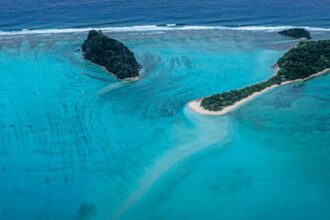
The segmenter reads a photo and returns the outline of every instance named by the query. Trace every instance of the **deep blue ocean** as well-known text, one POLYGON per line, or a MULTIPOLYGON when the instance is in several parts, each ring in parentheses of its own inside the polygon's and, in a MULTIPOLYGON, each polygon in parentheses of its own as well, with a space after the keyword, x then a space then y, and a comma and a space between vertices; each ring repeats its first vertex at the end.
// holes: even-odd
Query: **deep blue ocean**
POLYGON ((186 106, 189 101, 216 93, 237 89, 267 79, 276 72, 272 65, 287 51, 300 41, 279 35, 277 31, 293 26, 309 28, 314 39, 330 39, 330 0, 307 1, 279 0, 168 1, 48 0, 0 0, 0 220, 185 220, 330 220, 330 74, 301 83, 286 85, 272 90, 225 116, 206 116, 197 114, 186 106), (86 61, 78 49, 91 28, 101 29, 106 34, 123 42, 133 51, 143 68, 141 81, 123 82, 112 77, 101 68, 86 61))
POLYGON ((277 26, 290 25, 324 27, 330 27, 330 0, 302 0, 298 1, 292 0, 203 0, 199 1, 193 0, 144 0, 140 1, 132 0, 63 0, 59 1, 51 0, 1 0, 0 9, 0 30, 42 29, 51 28, 63 28, 99 26, 119 26, 165 24, 204 25, 239 26, 277 26))

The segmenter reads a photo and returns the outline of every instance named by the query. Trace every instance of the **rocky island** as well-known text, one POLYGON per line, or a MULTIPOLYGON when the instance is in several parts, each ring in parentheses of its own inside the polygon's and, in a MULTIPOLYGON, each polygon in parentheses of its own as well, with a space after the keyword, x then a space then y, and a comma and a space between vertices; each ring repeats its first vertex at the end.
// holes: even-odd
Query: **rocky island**
POLYGON ((292 28, 290 29, 284 30, 279 32, 279 34, 284 35, 282 36, 286 36, 294 38, 300 38, 311 39, 311 36, 309 31, 303 28, 292 28))
POLYGON ((91 30, 88 34, 87 39, 83 43, 81 47, 84 54, 84 58, 94 63, 102 66, 108 71, 113 74, 120 79, 137 79, 139 76, 139 72, 141 68, 137 61, 133 52, 122 43, 103 34, 101 31, 91 30))
POLYGON ((236 108, 257 96, 275 87, 286 84, 303 80, 306 80, 330 71, 330 40, 322 40, 318 41, 309 41, 301 42, 295 47, 286 52, 276 63, 278 69, 276 75, 263 82, 249 86, 238 90, 234 90, 214 95, 208 97, 193 101, 189 103, 190 108, 202 114, 215 115, 222 115, 236 108))

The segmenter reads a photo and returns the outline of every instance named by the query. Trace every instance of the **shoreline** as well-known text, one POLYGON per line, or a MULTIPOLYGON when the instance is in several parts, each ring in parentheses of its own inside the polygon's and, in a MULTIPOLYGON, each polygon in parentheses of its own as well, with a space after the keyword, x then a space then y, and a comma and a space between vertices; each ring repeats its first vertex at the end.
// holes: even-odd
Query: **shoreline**
MULTIPOLYGON (((125 79, 120 79, 117 75, 107 70, 106 67, 96 63, 93 63, 93 62, 89 60, 84 58, 83 53, 81 53, 81 49, 79 48, 81 54, 81 58, 86 61, 93 65, 99 66, 102 69, 111 76, 116 79, 120 81, 132 82, 137 81, 141 79, 142 67, 139 71, 139 75, 138 76, 123 78, 125 79)), ((87 73, 82 72, 83 75, 86 75, 93 78, 98 79, 102 81, 108 81, 108 79, 105 80, 98 77, 93 76, 87 73)))
POLYGON ((284 82, 280 84, 276 84, 266 88, 258 92, 253 93, 249 96, 236 102, 232 105, 227 106, 222 109, 219 111, 212 111, 208 110, 201 106, 201 103, 204 98, 199 99, 192 101, 188 103, 189 108, 198 113, 205 115, 224 115, 236 109, 252 100, 258 96, 265 93, 270 90, 274 88, 296 82, 300 82, 301 81, 303 82, 322 75, 328 73, 330 70, 330 68, 327 68, 327 69, 311 75, 309 77, 302 79, 298 79, 284 82))
POLYGON ((141 70, 139 71, 139 75, 134 77, 129 77, 122 79, 120 78, 115 74, 107 70, 106 67, 103 66, 92 62, 91 63, 95 65, 95 64, 101 67, 103 70, 116 79, 120 81, 132 82, 137 81, 141 79, 141 70))
POLYGON ((131 82, 140 80, 142 78, 140 76, 136 76, 134 77, 130 77, 123 79, 121 79, 119 80, 131 82))

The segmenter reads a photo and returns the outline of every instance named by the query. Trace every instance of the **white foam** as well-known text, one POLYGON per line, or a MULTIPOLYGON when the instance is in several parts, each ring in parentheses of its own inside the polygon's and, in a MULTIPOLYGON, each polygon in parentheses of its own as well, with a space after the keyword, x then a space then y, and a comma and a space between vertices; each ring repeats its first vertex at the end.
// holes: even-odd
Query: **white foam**
POLYGON ((177 25, 175 24, 166 24, 167 27, 175 27, 177 25))
POLYGON ((275 32, 291 28, 304 28, 310 31, 330 31, 330 28, 320 28, 316 27, 302 26, 245 26, 241 27, 235 27, 230 29, 237 30, 254 31, 264 31, 275 32))
MULTIPOLYGON (((105 27, 99 28, 95 27, 77 28, 53 29, 43 29, 37 30, 23 29, 19 31, 0 31, 0 36, 22 35, 39 34, 49 34, 68 33, 72 33, 87 32, 93 29, 101 30, 105 32, 143 32, 158 31, 193 30, 226 30, 249 31, 260 31, 273 32, 296 27, 294 26, 245 26, 237 27, 215 26, 200 26, 192 25, 182 26, 178 26, 175 24, 168 24, 164 26, 150 25, 131 26, 121 27, 105 27)), ((314 27, 302 26, 299 28, 305 28, 311 31, 330 31, 330 28, 324 28, 314 27)))

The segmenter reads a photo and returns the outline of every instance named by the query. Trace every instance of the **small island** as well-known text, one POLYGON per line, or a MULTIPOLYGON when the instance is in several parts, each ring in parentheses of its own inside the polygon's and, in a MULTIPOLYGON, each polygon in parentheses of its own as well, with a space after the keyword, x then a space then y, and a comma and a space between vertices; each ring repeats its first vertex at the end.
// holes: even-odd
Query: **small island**
POLYGON ((139 78, 139 72, 141 68, 137 61, 133 52, 122 43, 103 34, 101 31, 91 30, 88 34, 87 39, 83 43, 81 47, 84 54, 84 58, 96 64, 103 66, 108 71, 113 74, 120 79, 133 80, 139 78))
POLYGON ((309 31, 303 28, 293 28, 285 30, 279 32, 279 34, 283 35, 284 36, 292 37, 293 38, 297 38, 301 39, 302 38, 307 39, 311 39, 311 36, 309 31))
POLYGON ((330 40, 321 40, 319 41, 309 41, 301 42, 296 46, 284 54, 277 62, 277 74, 266 81, 243 88, 238 90, 234 90, 214 95, 190 102, 189 107, 200 113, 210 115, 223 115, 245 103, 257 96, 275 87, 282 85, 307 79, 327 73, 330 69, 330 40))

